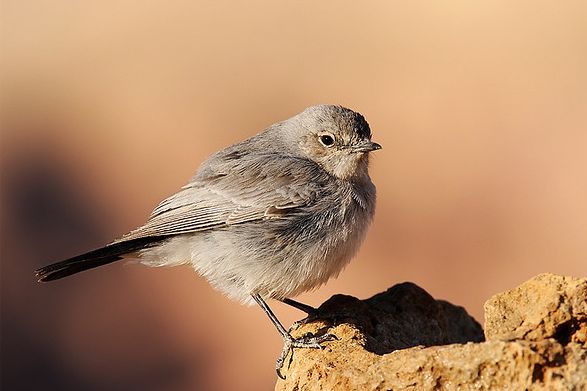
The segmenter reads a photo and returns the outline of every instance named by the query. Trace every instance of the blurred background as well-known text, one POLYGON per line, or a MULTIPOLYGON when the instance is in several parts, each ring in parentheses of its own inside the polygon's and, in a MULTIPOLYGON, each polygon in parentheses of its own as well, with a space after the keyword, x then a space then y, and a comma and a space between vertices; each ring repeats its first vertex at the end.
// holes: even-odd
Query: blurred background
MULTIPOLYGON (((538 1, 368 2, 338 1, 123 1, 3 0, 1 13, 2 35, 1 225, 2 389, 11 390, 248 390, 271 389, 275 381, 274 362, 283 344, 262 310, 228 301, 188 268, 151 269, 135 265, 114 264, 51 284, 37 285, 32 269, 102 245, 143 223, 155 205, 187 182, 200 163, 213 152, 317 103, 340 103, 364 114, 384 149, 373 154, 371 175, 379 190, 376 218, 360 253, 338 279, 297 299, 316 306, 337 292, 366 298, 399 282, 413 281, 437 297, 462 305, 482 323, 484 300, 544 271, 577 276, 587 275, 587 3, 580 0, 561 2, 538 1)), ((274 309, 287 325, 304 314, 275 302, 274 309)))

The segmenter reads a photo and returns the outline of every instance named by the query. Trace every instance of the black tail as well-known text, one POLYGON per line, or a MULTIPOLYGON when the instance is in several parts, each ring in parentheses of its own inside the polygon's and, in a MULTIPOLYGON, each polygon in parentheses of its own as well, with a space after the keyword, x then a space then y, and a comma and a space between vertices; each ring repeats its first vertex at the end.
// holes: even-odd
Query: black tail
POLYGON ((35 271, 37 277, 39 282, 46 282, 58 279, 83 271, 114 262, 123 258, 124 255, 146 248, 150 247, 168 238, 164 236, 158 236, 156 237, 149 237, 139 238, 112 244, 106 246, 41 268, 35 271))

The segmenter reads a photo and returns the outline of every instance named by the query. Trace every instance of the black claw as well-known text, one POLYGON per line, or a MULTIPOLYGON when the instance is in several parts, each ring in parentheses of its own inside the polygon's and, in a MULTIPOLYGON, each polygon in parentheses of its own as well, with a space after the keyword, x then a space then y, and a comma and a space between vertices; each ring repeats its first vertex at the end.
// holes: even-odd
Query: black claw
POLYGON ((281 372, 281 368, 276 368, 276 372, 278 377, 283 380, 286 380, 286 378, 281 372))

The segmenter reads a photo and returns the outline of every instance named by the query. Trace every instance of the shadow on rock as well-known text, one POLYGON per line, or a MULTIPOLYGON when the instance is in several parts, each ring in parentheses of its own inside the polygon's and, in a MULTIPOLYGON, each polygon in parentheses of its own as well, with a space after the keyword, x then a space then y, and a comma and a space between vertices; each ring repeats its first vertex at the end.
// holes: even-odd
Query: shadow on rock
POLYGON ((418 346, 433 346, 472 342, 483 342, 485 338, 481 325, 462 308, 441 300, 436 300, 423 289, 412 283, 404 283, 393 286, 386 291, 365 300, 360 300, 354 297, 345 295, 335 295, 321 305, 314 320, 326 322, 330 327, 345 323, 352 325, 361 331, 364 337, 364 347, 367 351, 381 355, 397 350, 418 346))

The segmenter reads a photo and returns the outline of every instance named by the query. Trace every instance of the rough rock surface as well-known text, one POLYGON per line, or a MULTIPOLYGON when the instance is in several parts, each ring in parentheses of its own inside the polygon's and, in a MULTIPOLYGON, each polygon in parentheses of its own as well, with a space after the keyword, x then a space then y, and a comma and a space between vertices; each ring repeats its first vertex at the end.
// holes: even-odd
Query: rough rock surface
POLYGON ((434 389, 461 390, 471 389, 480 390, 587 390, 587 280, 543 273, 518 287, 493 297, 485 304, 486 318, 485 342, 481 326, 461 308, 433 298, 415 284, 403 283, 366 300, 340 295, 334 296, 321 306, 318 316, 292 332, 295 337, 309 332, 318 334, 331 333, 337 336, 338 340, 326 343, 324 350, 296 349, 282 370, 287 379, 277 381, 276 390, 430 390, 434 389))
POLYGON ((553 338, 561 343, 576 342, 587 348, 587 279, 582 279, 558 276, 550 274, 542 274, 509 291, 495 295, 485 303, 486 332, 487 340, 518 340, 539 341, 549 338, 553 338))

